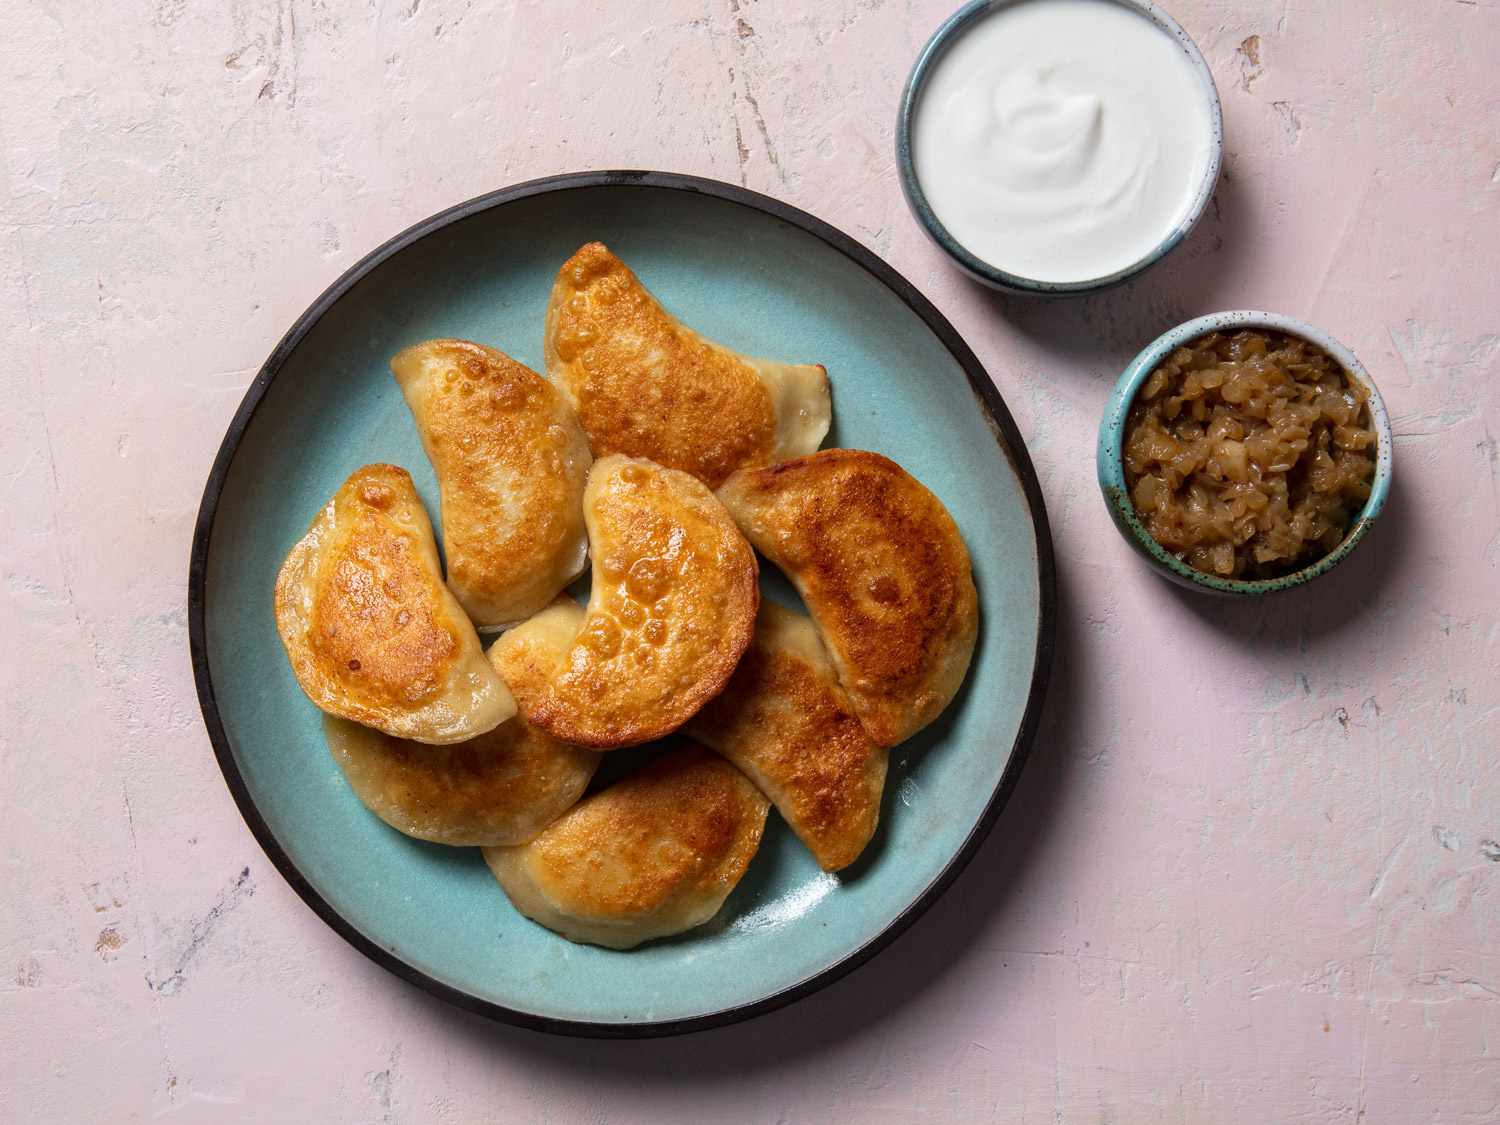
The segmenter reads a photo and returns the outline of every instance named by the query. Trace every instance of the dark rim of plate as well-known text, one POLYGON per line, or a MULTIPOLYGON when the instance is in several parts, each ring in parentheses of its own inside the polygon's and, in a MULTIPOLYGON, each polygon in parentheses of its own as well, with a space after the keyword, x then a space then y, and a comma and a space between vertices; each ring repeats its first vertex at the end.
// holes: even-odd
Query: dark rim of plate
POLYGON ((229 426, 209 473, 196 522, 191 550, 188 589, 189 642, 195 682, 207 731, 227 785, 250 831, 284 879, 328 926, 375 963, 440 999, 501 1022, 554 1034, 600 1038, 636 1038, 674 1035, 737 1023, 790 1004, 836 981, 889 945, 938 899, 977 852, 1015 788, 1035 738, 1054 653, 1056 614, 1055 566, 1048 522, 1038 478, 1014 421, 978 359, 942 314, 893 268, 838 229, 790 205, 741 187, 694 176, 653 171, 615 170, 560 175, 533 180, 474 198, 423 220, 375 249, 339 277, 298 319, 278 343, 248 389, 229 426), (960 848, 929 886, 878 934, 836 962, 791 987, 747 1004, 682 1019, 618 1023, 560 1019, 518 1010, 480 998, 431 977, 357 930, 310 885, 271 831, 250 794, 238 767, 218 707, 208 661, 206 614, 206 570, 218 504, 239 443, 278 372, 318 320, 372 270, 419 239, 481 212, 532 196, 563 191, 616 187, 661 189, 709 196, 755 210, 813 235, 879 280, 919 316, 964 369, 971 387, 1002 441, 997 443, 1020 479, 1034 525, 1040 593, 1038 639, 1027 704, 1009 761, 987 807, 960 848))

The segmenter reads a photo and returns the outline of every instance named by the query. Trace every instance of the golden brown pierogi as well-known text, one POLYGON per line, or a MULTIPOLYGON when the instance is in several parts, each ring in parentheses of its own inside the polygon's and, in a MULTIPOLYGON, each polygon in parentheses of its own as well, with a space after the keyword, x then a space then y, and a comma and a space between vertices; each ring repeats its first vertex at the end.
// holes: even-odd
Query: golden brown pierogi
POLYGON ((583 570, 587 552, 581 499, 591 460, 586 438, 563 394, 541 376, 497 349, 461 340, 438 339, 405 348, 392 359, 391 368, 414 417, 441 491, 441 519, 448 583, 481 632, 495 631, 535 614, 583 570))
POLYGON ((597 458, 619 452, 685 471, 716 487, 731 471, 815 451, 826 435, 832 414, 826 369, 817 365, 795 365, 744 356, 693 331, 667 312, 624 263, 599 242, 583 246, 559 269, 547 311, 544 355, 548 373, 572 402, 597 458))
POLYGON ((715 496, 696 477, 646 461, 614 455, 595 462, 585 494, 585 512, 592 552, 592 585, 585 620, 548 683, 526 702, 527 719, 559 740, 606 750, 659 738, 677 729, 724 686, 752 636, 759 597, 758 570, 753 551, 715 496))
POLYGON ((837 871, 858 858, 877 828, 887 766, 887 750, 873 742, 855 714, 811 619, 763 600, 753 641, 724 690, 690 721, 687 731, 735 764, 763 791, 825 870, 837 871))
MULTIPOLYGON (((468 742, 439 747, 398 739, 359 724, 323 716, 330 750, 358 799, 392 827, 421 840, 457 846, 514 845, 527 842, 580 799, 601 758, 597 753, 556 741, 518 715, 468 742)), ((534 659, 555 661, 570 642, 584 611, 576 603, 562 596, 556 605, 509 632, 487 652, 489 661, 519 699, 524 698, 522 683, 510 679, 503 656, 524 649, 534 659), (574 612, 573 627, 549 628, 548 623, 567 614, 569 607, 574 612)))
POLYGON ((733 765, 689 742, 660 756, 572 808, 527 845, 484 849, 485 860, 519 912, 570 940, 621 949, 688 930, 711 919, 740 880, 759 846, 768 809, 766 798, 733 765))
POLYGON ((433 744, 462 742, 492 729, 517 712, 512 695, 486 659, 473 626, 443 581, 431 525, 405 469, 376 463, 356 470, 330 499, 289 554, 275 584, 275 611, 279 631, 297 680, 310 699, 328 714, 368 725, 393 736, 433 744))
POLYGON ((934 719, 955 695, 967 671, 977 637, 978 605, 968 553, 956 524, 940 500, 893 461, 872 452, 832 448, 806 457, 734 474, 717 493, 752 544, 791 578, 817 625, 856 713, 876 743, 893 747, 934 719))
POLYGON ((517 716, 475 739, 449 746, 432 746, 395 738, 365 726, 324 715, 324 724, 330 751, 360 801, 392 827, 415 838, 452 846, 514 845, 527 842, 581 798, 599 760, 598 753, 556 742, 517 716))

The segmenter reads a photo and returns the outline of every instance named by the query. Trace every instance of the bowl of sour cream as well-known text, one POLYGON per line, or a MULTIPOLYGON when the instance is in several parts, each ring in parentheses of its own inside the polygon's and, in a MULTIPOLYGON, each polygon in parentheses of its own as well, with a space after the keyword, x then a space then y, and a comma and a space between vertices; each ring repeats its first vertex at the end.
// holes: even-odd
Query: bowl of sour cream
POLYGON ((1222 160, 1222 113, 1215 84, 1201 52, 1178 24, 1151 0, 973 0, 944 23, 925 45, 903 90, 896 129, 898 167, 905 198, 925 231, 967 274, 995 288, 1024 294, 1061 295, 1091 293, 1128 280, 1160 260, 1192 230, 1212 198, 1222 160))

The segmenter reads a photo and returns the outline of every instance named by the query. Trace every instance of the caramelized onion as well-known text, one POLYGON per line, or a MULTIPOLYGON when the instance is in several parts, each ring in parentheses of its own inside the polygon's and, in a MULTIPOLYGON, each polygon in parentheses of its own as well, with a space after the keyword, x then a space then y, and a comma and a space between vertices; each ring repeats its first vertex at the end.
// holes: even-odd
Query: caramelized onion
POLYGON ((1147 378, 1129 412, 1123 446, 1126 481, 1140 520, 1160 545, 1197 570, 1224 578, 1264 580, 1304 568, 1338 546, 1371 492, 1376 436, 1370 424, 1365 391, 1325 352, 1304 340, 1280 333, 1248 330, 1229 335, 1213 332, 1173 351, 1147 378))

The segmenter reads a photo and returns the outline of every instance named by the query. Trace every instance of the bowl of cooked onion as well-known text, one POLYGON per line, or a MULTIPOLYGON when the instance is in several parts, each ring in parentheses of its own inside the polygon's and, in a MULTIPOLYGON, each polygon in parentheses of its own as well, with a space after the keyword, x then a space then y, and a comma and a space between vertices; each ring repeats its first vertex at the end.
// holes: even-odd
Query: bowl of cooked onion
POLYGON ((1131 362, 1118 381, 1101 423, 1097 449, 1098 479, 1111 516, 1127 542, 1165 577, 1192 589, 1228 595, 1258 596, 1300 586, 1332 570, 1358 546, 1380 514, 1390 488, 1393 437, 1385 405, 1366 369, 1350 351, 1326 332, 1290 317, 1253 310, 1209 314, 1180 325, 1156 339, 1131 362))

